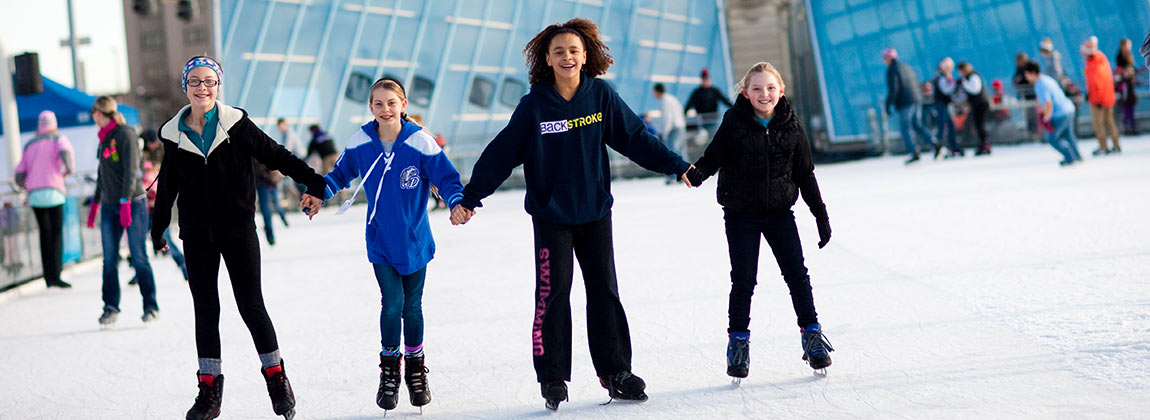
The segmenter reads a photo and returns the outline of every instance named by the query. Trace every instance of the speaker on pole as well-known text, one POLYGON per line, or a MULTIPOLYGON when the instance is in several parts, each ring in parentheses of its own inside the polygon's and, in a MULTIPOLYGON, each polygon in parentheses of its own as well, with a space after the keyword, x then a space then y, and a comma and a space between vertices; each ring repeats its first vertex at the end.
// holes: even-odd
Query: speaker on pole
POLYGON ((16 74, 15 75, 16 82, 14 88, 15 94, 22 95, 37 94, 43 92, 43 83, 38 63, 38 54, 29 52, 14 56, 16 74))

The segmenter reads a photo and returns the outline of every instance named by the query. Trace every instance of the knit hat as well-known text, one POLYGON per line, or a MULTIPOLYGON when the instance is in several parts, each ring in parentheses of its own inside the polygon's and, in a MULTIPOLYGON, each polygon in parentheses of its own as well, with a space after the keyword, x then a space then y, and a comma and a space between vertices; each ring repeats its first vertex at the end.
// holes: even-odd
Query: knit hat
POLYGON ((183 91, 187 92, 187 78, 190 71, 196 67, 208 67, 214 71, 217 75, 217 82, 222 84, 222 67, 214 60, 209 57, 201 56, 193 58, 186 63, 182 73, 182 87, 183 91))
POLYGON ((882 51, 882 57, 885 59, 896 59, 898 58, 898 54, 896 49, 892 48, 888 48, 883 50, 882 51))
POLYGON ((38 125, 37 134, 43 134, 47 132, 57 130, 58 128, 56 116, 53 111, 47 110, 40 112, 38 119, 38 125))
POLYGON ((1045 52, 1051 52, 1055 49, 1052 40, 1048 37, 1040 42, 1039 47, 1040 51, 1045 52))
POLYGON ((708 78, 709 76, 709 70, 706 68, 701 69, 700 78, 708 78))

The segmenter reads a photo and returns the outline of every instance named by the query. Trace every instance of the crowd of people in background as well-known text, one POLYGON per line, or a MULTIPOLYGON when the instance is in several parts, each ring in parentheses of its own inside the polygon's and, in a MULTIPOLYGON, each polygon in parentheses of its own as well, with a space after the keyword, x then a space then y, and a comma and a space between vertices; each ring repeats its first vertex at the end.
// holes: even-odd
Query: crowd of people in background
POLYGON ((1016 94, 1014 98, 1005 97, 1003 81, 995 79, 988 82, 968 61, 955 64, 951 56, 940 59, 931 80, 919 86, 914 69, 898 59, 898 51, 892 48, 882 50, 882 59, 887 66, 886 77, 888 91, 884 109, 895 119, 908 156, 906 164, 917 163, 923 150, 932 151, 934 158, 952 158, 965 156, 960 133, 967 124, 976 139, 975 156, 990 155, 992 140, 987 123, 1009 118, 1010 103, 1021 103, 1027 114, 1028 129, 1034 138, 1050 142, 1052 138, 1063 139, 1050 144, 1064 155, 1061 164, 1068 165, 1082 160, 1077 151, 1074 127, 1077 106, 1087 103, 1098 146, 1091 155, 1102 156, 1121 153, 1120 133, 1137 134, 1137 125, 1134 113, 1140 76, 1147 68, 1134 63, 1131 39, 1122 39, 1119 43, 1116 66, 1112 67, 1108 57, 1100 50, 1098 38, 1091 36, 1083 41, 1079 49, 1084 64, 1085 92, 1064 72, 1064 58, 1049 37, 1038 44, 1039 56, 1035 61, 1023 51, 1015 56, 1015 70, 1012 82, 1016 94), (1038 69, 1054 83, 1026 76, 1026 69, 1038 69), (927 128, 927 115, 935 122, 936 132, 932 135, 927 128), (1120 131, 1115 114, 1116 108, 1122 110, 1120 131), (1061 117, 1067 117, 1065 133, 1060 128, 1061 117), (1038 81, 1054 89, 1039 88, 1038 81), (928 101, 928 114, 922 109, 928 101), (948 153, 941 154, 944 146, 948 153))

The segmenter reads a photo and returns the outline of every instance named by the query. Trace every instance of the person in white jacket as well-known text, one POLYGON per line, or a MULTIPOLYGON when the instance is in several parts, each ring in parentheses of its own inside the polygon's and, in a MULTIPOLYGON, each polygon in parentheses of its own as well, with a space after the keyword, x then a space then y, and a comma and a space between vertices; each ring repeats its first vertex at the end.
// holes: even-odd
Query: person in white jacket
MULTIPOLYGON (((666 93, 666 87, 658 82, 653 88, 653 94, 659 102, 660 110, 662 115, 659 127, 659 133, 667 147, 681 156, 686 156, 686 141, 685 137, 686 125, 683 107, 679 100, 672 95, 666 93)), ((677 180, 677 176, 671 175, 667 177, 666 184, 670 185, 677 180)))

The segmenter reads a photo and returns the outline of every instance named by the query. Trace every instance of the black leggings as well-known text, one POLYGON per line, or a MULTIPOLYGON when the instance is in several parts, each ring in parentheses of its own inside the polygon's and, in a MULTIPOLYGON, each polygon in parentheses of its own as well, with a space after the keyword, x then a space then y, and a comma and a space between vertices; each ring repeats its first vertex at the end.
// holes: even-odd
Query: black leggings
POLYGON ((572 326, 570 296, 572 286, 574 257, 578 259, 583 276, 586 294, 587 331, 591 357, 597 376, 602 377, 631 369, 631 345, 628 324, 618 293, 613 251, 611 214, 609 213, 601 220, 580 225, 558 225, 533 218, 535 243, 536 281, 536 311, 533 326, 533 360, 539 382, 562 380, 570 381, 571 376, 572 326))
POLYGON ((279 349, 274 329, 266 310, 262 296, 260 270, 260 252, 257 234, 254 228, 238 237, 230 239, 213 241, 184 239, 184 246, 189 284, 194 304, 197 351, 200 358, 220 358, 221 350, 219 326, 220 308, 218 289, 218 279, 221 256, 227 267, 238 310, 250 332, 259 354, 269 353, 279 349))
POLYGON ((45 208, 32 208, 38 224, 41 256, 45 281, 50 285, 57 284, 60 280, 62 265, 62 250, 63 234, 62 230, 63 216, 63 205, 45 208))
POLYGON ((725 211, 724 217, 730 257, 732 286, 729 298, 729 332, 749 330, 751 302, 757 280, 760 245, 764 237, 771 249, 789 290, 798 325, 802 328, 818 322, 808 272, 806 268, 793 212, 789 210, 768 216, 754 216, 725 211))

